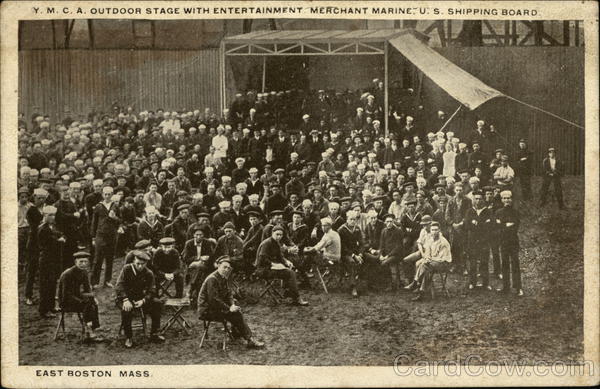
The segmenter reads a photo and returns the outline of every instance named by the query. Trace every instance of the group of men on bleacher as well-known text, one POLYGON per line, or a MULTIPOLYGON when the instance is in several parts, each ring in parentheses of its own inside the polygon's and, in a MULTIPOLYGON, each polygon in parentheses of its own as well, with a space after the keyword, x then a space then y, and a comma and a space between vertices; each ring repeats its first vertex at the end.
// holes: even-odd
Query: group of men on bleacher
MULTIPOLYGON (((511 164, 504 150, 498 148, 495 130, 481 121, 460 140, 453 131, 428 132, 421 126, 422 108, 412 103, 412 94, 400 95, 390 117, 391 134, 385 135, 381 126, 382 112, 378 83, 363 93, 363 99, 344 99, 344 93, 319 92, 296 96, 299 105, 309 111, 295 121, 278 114, 276 100, 289 94, 238 95, 233 105, 220 116, 210 112, 139 112, 118 108, 111 114, 50 124, 50 118, 36 114, 32 125, 19 121, 19 271, 25 278, 25 303, 32 306, 34 279, 39 278, 39 315, 53 317, 57 284, 62 307, 83 312, 91 334, 98 324, 93 290, 103 286, 112 288, 113 259, 126 256, 115 287, 117 307, 121 310, 127 345, 131 346, 131 318, 137 308, 152 316, 151 338, 160 342, 160 300, 156 299, 158 284, 166 281, 175 285, 175 298, 189 296, 203 312, 221 312, 252 347, 262 345, 253 339, 226 281, 233 270, 247 278, 282 279, 292 304, 307 306, 298 289, 324 273, 345 280, 353 297, 389 278, 390 290, 415 290, 415 300, 423 299, 434 273, 454 271, 468 276, 468 290, 476 289, 479 275, 484 290, 492 289, 488 264, 491 257, 494 277, 502 279, 502 292, 523 295, 519 266, 519 214, 512 205, 515 178, 519 178, 524 200, 531 199, 531 155, 523 138, 511 164), (82 272, 90 266, 90 282, 82 272), (346 103, 343 116, 335 113, 346 103)), ((562 209, 561 163, 552 147, 544 161, 543 204, 550 184, 562 209)), ((444 127, 444 114, 440 112, 434 121, 444 127)))

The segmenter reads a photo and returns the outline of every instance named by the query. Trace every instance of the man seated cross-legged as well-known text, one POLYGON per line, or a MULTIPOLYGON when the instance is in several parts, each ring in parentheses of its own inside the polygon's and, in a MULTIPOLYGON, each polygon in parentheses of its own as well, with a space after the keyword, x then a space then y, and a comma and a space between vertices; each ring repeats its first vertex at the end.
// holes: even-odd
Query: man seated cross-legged
POLYGON ((241 308, 234 299, 228 280, 233 270, 231 264, 231 260, 228 256, 224 256, 217 259, 217 270, 208 275, 204 281, 200 290, 198 298, 198 308, 199 318, 202 320, 219 322, 224 321, 231 323, 232 327, 232 336, 235 338, 242 338, 246 340, 248 348, 260 348, 264 347, 264 343, 254 340, 252 332, 246 323, 242 313, 241 308))

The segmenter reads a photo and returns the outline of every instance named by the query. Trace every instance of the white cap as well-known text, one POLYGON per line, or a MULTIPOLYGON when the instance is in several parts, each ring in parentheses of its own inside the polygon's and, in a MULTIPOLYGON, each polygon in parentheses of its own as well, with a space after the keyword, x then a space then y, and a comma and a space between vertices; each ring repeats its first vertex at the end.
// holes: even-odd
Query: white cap
POLYGON ((45 189, 41 188, 36 188, 35 190, 34 188, 33 195, 36 196, 44 196, 44 197, 48 196, 48 192, 45 189))
POLYGON ((47 205, 42 208, 42 212, 44 215, 55 214, 56 214, 57 210, 57 208, 53 206, 49 205, 47 205))
POLYGON ((321 219, 321 224, 324 225, 332 225, 333 223, 332 219, 330 217, 326 217, 321 219))
POLYGON ((218 206, 221 208, 225 208, 230 206, 232 204, 228 201, 222 201, 218 203, 218 206))

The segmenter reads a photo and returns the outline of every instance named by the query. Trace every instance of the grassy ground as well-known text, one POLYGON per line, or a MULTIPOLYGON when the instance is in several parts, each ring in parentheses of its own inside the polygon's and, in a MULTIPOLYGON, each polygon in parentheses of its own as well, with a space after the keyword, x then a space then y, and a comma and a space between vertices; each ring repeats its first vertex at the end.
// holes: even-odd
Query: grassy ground
MULTIPOLYGON (((99 290, 100 314, 105 342, 93 345, 82 345, 77 342, 75 327, 66 341, 52 342, 52 336, 57 320, 38 320, 37 307, 26 306, 21 299, 19 318, 19 362, 26 365, 192 364, 347 365, 392 365, 397 355, 404 355, 403 362, 410 363, 420 360, 463 359, 472 356, 483 361, 508 359, 529 362, 540 360, 579 360, 583 353, 583 178, 567 177, 563 184, 568 210, 558 211, 553 203, 542 209, 531 203, 518 204, 523 216, 521 232, 521 262, 525 297, 503 297, 493 292, 476 291, 468 294, 464 292, 465 278, 454 274, 447 280, 452 298, 439 297, 434 301, 411 303, 409 293, 371 293, 356 299, 339 290, 326 295, 317 287, 305 294, 310 307, 271 306, 266 300, 244 307, 247 319, 256 336, 268 344, 264 350, 247 350, 242 344, 232 344, 224 354, 215 342, 209 342, 202 350, 197 349, 203 325, 191 310, 184 315, 194 325, 191 336, 177 330, 168 331, 166 344, 158 345, 139 339, 134 349, 126 350, 117 334, 121 318, 113 303, 113 289, 99 290)), ((218 326, 211 330, 214 339, 222 339, 218 326)), ((67 324, 78 325, 73 317, 67 324)), ((540 182, 534 180, 535 188, 539 188, 540 182)), ((120 270, 120 262, 114 266, 120 270)))

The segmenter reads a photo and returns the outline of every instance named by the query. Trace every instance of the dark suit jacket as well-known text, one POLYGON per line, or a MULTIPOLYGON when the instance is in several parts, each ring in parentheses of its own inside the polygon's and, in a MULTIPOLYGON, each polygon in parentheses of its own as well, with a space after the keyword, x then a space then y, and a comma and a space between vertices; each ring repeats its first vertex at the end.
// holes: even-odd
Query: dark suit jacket
POLYGON ((83 304, 86 298, 83 293, 91 293, 91 288, 87 272, 76 267, 77 266, 72 266, 64 271, 60 277, 58 285, 59 295, 59 304, 62 310, 66 312, 81 312, 83 308, 83 304))
POLYGON ((377 218, 374 225, 367 223, 365 230, 365 238, 366 248, 371 249, 380 250, 380 242, 382 231, 385 227, 384 223, 377 218))
POLYGON ((155 296, 155 278, 153 273, 150 269, 146 268, 140 272, 134 271, 133 264, 127 264, 123 266, 116 285, 116 301, 119 306, 126 297, 132 302, 143 299, 147 302, 152 300, 155 296))
POLYGON ((94 210, 91 233, 94 238, 108 242, 112 242, 116 241, 118 227, 120 226, 121 220, 119 217, 119 210, 116 203, 111 203, 110 209, 115 211, 116 218, 109 217, 109 211, 101 201, 95 206, 94 210))
POLYGON ((547 176, 561 177, 563 174, 564 169, 563 168, 563 164, 561 160, 557 158, 555 158, 556 160, 555 171, 552 171, 550 166, 550 162, 549 158, 545 158, 543 161, 543 166, 544 174, 547 176))
POLYGON ((383 228, 380 239, 379 248, 381 251, 381 255, 388 256, 397 257, 402 255, 402 251, 403 247, 402 242, 403 242, 401 229, 394 226, 391 228, 383 228))

